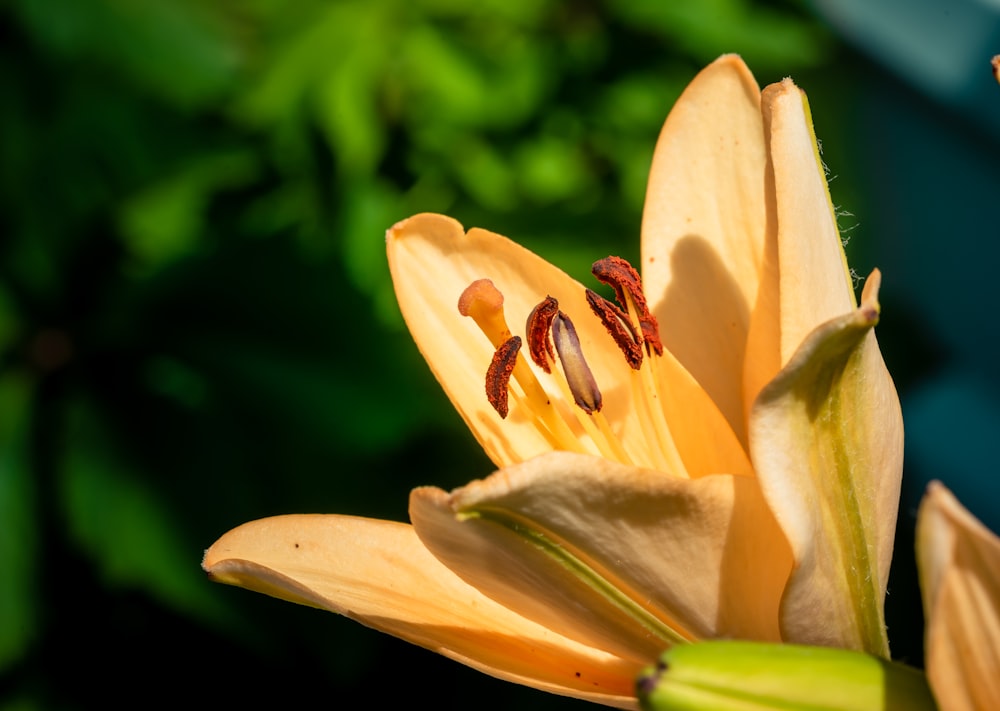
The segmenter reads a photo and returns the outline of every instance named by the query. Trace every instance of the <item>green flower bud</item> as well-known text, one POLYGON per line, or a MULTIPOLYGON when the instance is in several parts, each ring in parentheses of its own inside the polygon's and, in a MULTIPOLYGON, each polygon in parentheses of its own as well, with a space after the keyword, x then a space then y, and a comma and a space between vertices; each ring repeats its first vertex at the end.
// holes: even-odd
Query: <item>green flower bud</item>
POLYGON ((637 681, 637 694, 644 711, 685 711, 691 709, 710 709, 714 711, 761 711, 775 709, 802 711, 932 711, 936 708, 923 673, 910 667, 861 652, 830 648, 734 641, 711 641, 699 643, 676 645, 664 653, 656 666, 646 668, 637 681))

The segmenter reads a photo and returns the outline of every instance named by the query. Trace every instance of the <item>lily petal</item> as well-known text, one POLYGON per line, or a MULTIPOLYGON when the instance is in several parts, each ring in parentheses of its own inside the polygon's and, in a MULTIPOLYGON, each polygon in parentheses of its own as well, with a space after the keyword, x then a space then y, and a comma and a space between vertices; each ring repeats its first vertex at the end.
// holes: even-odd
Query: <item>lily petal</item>
POLYGON ((898 398, 879 351, 872 328, 878 320, 879 306, 877 299, 880 276, 876 270, 867 281, 859 308, 824 324, 810 334, 786 366, 761 393, 752 410, 750 426, 751 454, 764 495, 791 545, 796 563, 782 601, 781 624, 784 641, 859 649, 888 657, 888 647, 882 611, 893 541, 903 455, 903 429, 898 398))
POLYGON ((805 94, 789 78, 763 89, 762 109, 768 158, 765 180, 765 196, 768 218, 760 287, 752 315, 743 375, 745 403, 750 407, 759 392, 788 361, 807 335, 822 324, 856 307, 851 275, 846 260, 805 94))
POLYGON ((1000 539, 969 513, 940 482, 932 482, 920 506, 917 525, 917 557, 927 625, 925 634, 926 668, 931 687, 941 709, 947 711, 1000 708, 1000 551, 1000 539))
POLYGON ((650 660, 679 638, 726 636, 767 640, 778 640, 777 602, 791 565, 788 548, 752 478, 718 475, 687 481, 583 455, 555 452, 503 470, 450 493, 426 486, 411 494, 410 517, 424 545, 455 573, 495 600, 568 637, 638 663, 650 660))
POLYGON ((773 173, 775 195, 780 303, 781 363, 785 365, 809 333, 822 324, 856 308, 851 276, 836 223, 836 219, 805 95, 790 79, 766 87, 762 95, 762 105, 770 159, 769 172, 773 173))
POLYGON ((664 418, 688 473, 693 477, 722 473, 753 477, 753 470, 747 450, 730 423, 710 396, 669 350, 665 350, 662 356, 652 360, 659 380, 665 384, 662 405, 664 418))
POLYGON ((329 610, 439 653, 498 678, 544 690, 622 708, 638 708, 634 698, 634 679, 640 667, 557 635, 485 597, 453 574, 422 546, 411 525, 338 515, 288 515, 253 521, 228 532, 206 551, 203 566, 212 579, 310 606, 329 610))
POLYGON ((660 323, 663 342, 711 396, 745 445, 746 432, 742 382, 742 372, 751 310, 756 300, 763 258, 765 225, 764 178, 766 159, 759 87, 741 58, 727 54, 699 73, 682 94, 667 117, 654 154, 642 224, 642 271, 646 293, 660 323))

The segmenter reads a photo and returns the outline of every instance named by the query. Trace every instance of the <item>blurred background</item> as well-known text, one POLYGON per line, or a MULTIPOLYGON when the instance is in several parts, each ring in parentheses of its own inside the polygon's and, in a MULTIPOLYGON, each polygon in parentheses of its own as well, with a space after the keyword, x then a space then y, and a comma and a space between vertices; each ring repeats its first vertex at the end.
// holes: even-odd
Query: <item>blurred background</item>
POLYGON ((992 449, 1000 434, 997 201, 1000 89, 991 78, 989 58, 1000 51, 1000 5, 994 0, 677 1, 429 0, 6 0, 0 8, 0 710, 128 708, 155 697, 159 704, 352 706, 356 696, 386 707, 426 699, 436 708, 584 708, 583 704, 504 684, 333 615, 207 582, 199 567, 202 550, 227 529, 253 518, 289 512, 339 512, 406 520, 407 491, 417 484, 455 487, 492 470, 439 389, 401 324, 384 257, 384 229, 414 212, 437 211, 509 235, 583 279, 592 259, 614 253, 636 260, 646 174, 660 125, 680 91, 699 69, 723 52, 740 52, 763 85, 790 75, 808 91, 852 265, 861 275, 878 265, 885 275, 879 340, 902 397, 908 432, 906 475, 888 613, 894 656, 919 665, 921 622, 911 556, 915 507, 928 478, 941 478, 994 530, 1000 529, 1000 470, 992 449))

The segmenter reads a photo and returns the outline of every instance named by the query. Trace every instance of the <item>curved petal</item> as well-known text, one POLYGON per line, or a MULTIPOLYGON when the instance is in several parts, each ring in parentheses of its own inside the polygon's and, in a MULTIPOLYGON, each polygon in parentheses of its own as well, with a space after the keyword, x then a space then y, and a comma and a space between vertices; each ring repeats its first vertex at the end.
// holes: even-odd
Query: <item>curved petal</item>
POLYGON ((656 378, 660 385, 660 401, 669 432, 690 476, 694 478, 706 475, 723 473, 744 476, 754 476, 747 450, 727 419, 710 396, 668 349, 660 357, 650 359, 655 368, 656 378))
MULTIPOLYGON (((441 215, 423 214, 407 219, 388 230, 387 251, 397 297, 409 330, 439 382, 496 466, 505 466, 556 449, 532 412, 512 405, 509 416, 503 421, 488 402, 484 387, 485 375, 495 349, 473 320, 459 315, 457 304, 462 293, 474 280, 489 278, 504 296, 504 311, 513 334, 524 335, 525 322, 532 309, 548 295, 558 299, 560 309, 572 317, 584 355, 604 396, 603 415, 628 452, 645 452, 646 442, 630 442, 644 435, 634 401, 632 373, 616 345, 587 305, 584 287, 556 267, 505 237, 477 228, 466 233, 457 221, 441 215)), ((550 375, 531 368, 559 415, 574 431, 579 452, 601 454, 579 426, 574 404, 562 394, 561 374, 550 375)))
POLYGON ((926 668, 931 687, 943 711, 960 711, 1000 707, 1000 592, 1000 539, 969 513, 942 484, 932 481, 920 506, 917 525, 917 557, 926 618, 926 668))
POLYGON ((892 550, 902 468, 903 434, 899 401, 879 351, 872 328, 878 320, 878 271, 867 280, 861 307, 827 323, 812 332, 777 377, 761 393, 750 414, 751 456, 765 497, 792 546, 795 566, 782 602, 781 621, 784 641, 859 649, 889 656, 882 611, 892 550))
POLYGON ((654 153, 642 224, 642 272, 646 291, 660 324, 664 344, 709 393, 745 444, 742 372, 751 308, 756 299, 764 245, 765 214, 763 178, 766 160, 759 88, 745 64, 735 55, 724 56, 699 73, 678 100, 666 120, 654 153))
POLYGON ((207 550, 202 566, 214 580, 338 613, 441 654, 496 677, 551 692, 623 708, 636 708, 633 682, 639 666, 568 640, 493 602, 454 575, 423 547, 411 527, 400 523, 336 515, 287 515, 250 522, 227 533, 207 550))
POLYGON ((724 636, 778 640, 777 606, 792 563, 786 544, 752 479, 722 475, 680 480, 582 455, 558 451, 509 468, 448 494, 436 488, 416 489, 411 496, 410 515, 418 535, 431 552, 462 578, 497 601, 570 638, 629 660, 648 663, 676 639, 724 636))
POLYGON ((805 94, 789 78, 763 89, 762 109, 768 154, 764 198, 768 207, 768 224, 760 288, 753 311, 744 372, 744 398, 749 408, 759 392, 789 360, 807 335, 822 324, 856 307, 851 275, 846 260, 805 94))
POLYGON ((805 339, 815 328, 856 308, 852 279, 846 260, 805 94, 789 79, 765 88, 762 97, 763 114, 768 133, 768 148, 774 179, 780 284, 781 363, 785 364, 805 339))

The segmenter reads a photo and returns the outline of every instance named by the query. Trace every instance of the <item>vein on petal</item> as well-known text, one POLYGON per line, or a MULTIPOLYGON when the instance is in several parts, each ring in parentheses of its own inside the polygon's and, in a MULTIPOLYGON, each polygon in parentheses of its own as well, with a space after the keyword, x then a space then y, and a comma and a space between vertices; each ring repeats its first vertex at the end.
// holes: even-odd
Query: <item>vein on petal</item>
POLYGON ((751 415, 752 457, 763 492, 791 544, 797 562, 782 601, 782 631, 787 641, 862 649, 885 656, 889 655, 882 610, 892 549, 902 461, 902 422, 898 399, 879 352, 872 329, 878 317, 878 272, 870 276, 861 307, 820 326, 809 336, 778 376, 761 392, 751 415))

